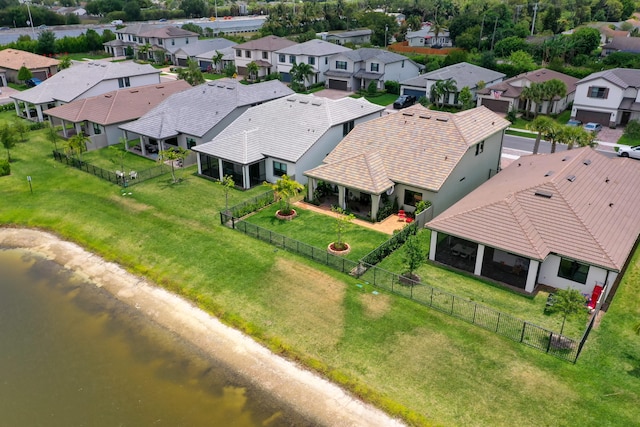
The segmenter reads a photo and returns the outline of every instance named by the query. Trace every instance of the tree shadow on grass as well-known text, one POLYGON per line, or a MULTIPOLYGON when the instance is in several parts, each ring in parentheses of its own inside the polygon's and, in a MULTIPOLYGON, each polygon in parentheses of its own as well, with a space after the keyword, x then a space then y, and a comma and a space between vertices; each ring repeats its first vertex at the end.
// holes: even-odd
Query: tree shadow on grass
POLYGON ((633 376, 637 378, 640 378, 640 359, 637 355, 626 352, 624 355, 629 362, 635 367, 627 372, 628 374, 633 376))

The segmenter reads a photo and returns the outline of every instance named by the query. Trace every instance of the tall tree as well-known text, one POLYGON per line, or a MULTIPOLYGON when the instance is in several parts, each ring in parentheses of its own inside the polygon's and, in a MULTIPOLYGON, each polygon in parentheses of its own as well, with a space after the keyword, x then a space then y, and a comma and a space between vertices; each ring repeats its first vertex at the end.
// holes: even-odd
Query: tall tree
POLYGON ((247 66, 248 80, 254 81, 257 79, 258 75, 259 68, 256 62, 252 60, 247 66))
POLYGON ((457 92, 457 88, 455 82, 451 78, 444 80, 439 80, 432 85, 430 94, 432 101, 436 103, 436 106, 443 107, 445 103, 448 103, 449 98, 449 94, 457 92))
POLYGON ((212 62, 215 68, 216 73, 220 73, 221 71, 221 67, 224 55, 223 53, 217 50, 216 50, 214 55, 212 57, 212 62))
POLYGON ((87 151, 87 144, 90 140, 84 133, 80 132, 68 139, 65 145, 64 150, 67 156, 75 157, 79 160, 81 160, 83 152, 87 151))
POLYGON ((565 83, 558 79, 552 79, 543 83, 542 91, 543 95, 543 101, 547 101, 547 105, 546 114, 550 114, 553 106, 553 101, 555 97, 562 98, 566 96, 567 88, 565 83))
POLYGON ((539 116, 527 125, 528 129, 537 133, 536 138, 533 149, 533 154, 537 154, 539 149, 540 143, 542 136, 547 134, 547 132, 556 124, 553 120, 548 117, 544 116, 539 116))
POLYGON ((36 53, 41 54, 55 54, 55 35, 52 31, 46 30, 41 32, 38 38, 38 42, 36 48, 36 53))
POLYGON ((158 157, 158 162, 162 163, 169 162, 171 167, 172 183, 178 183, 179 181, 176 175, 175 169, 177 163, 183 164, 182 163, 189 153, 190 152, 182 147, 171 147, 170 149, 164 150, 160 150, 158 157))
POLYGON ((280 201, 281 206, 279 211, 281 215, 286 216, 290 215, 292 211, 290 199, 305 187, 285 174, 274 183, 265 182, 264 184, 272 189, 276 198, 280 201))
POLYGON ((294 65, 291 70, 293 79, 294 79, 294 83, 302 85, 302 90, 306 92, 307 86, 308 77, 314 75, 314 70, 310 64, 301 62, 294 65))
POLYGON ((235 184, 235 183, 231 175, 224 175, 223 180, 219 181, 219 185, 222 185, 225 196, 225 213, 228 213, 228 198, 230 190, 234 188, 235 184))
POLYGON ((544 98, 544 88, 542 83, 535 82, 530 84, 530 86, 523 88, 520 97, 521 99, 525 100, 525 113, 527 117, 531 117, 531 110, 533 109, 534 118, 538 116, 538 112, 541 104, 544 98))
POLYGON ((413 272, 425 261, 425 250, 420 241, 417 235, 411 235, 406 241, 403 247, 403 260, 405 264, 407 272, 404 276, 412 280, 418 281, 420 279, 413 272))

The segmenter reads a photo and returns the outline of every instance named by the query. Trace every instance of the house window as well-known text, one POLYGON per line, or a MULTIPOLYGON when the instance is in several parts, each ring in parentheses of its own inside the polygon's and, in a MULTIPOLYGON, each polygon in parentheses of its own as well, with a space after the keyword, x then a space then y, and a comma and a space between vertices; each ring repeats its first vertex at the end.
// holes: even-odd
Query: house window
POLYGON ((606 99, 608 95, 609 89, 605 87, 589 87, 588 93, 588 97, 593 98, 606 99))
POLYGON ((476 145, 476 150, 475 154, 476 156, 483 152, 484 148, 484 141, 482 141, 477 144, 476 145))
POLYGON ((262 59, 267 60, 268 60, 268 52, 264 52, 263 50, 262 55, 262 59))
POLYGON ((308 64, 311 65, 315 65, 316 61, 315 62, 315 57, 308 57, 308 64))
POLYGON ((186 38, 185 40, 185 44, 189 44, 189 38, 186 38))
POLYGON ((423 199, 423 194, 418 192, 416 192, 409 190, 405 190, 404 193, 404 204, 406 205, 413 206, 415 207, 417 203, 423 199))
POLYGON ((136 42, 137 42, 137 37, 135 36, 133 36, 133 41, 136 42))
POLYGON ((150 39, 149 38, 145 38, 145 43, 148 44, 150 43, 150 39))
POLYGON ((157 39, 158 45, 163 45, 163 41, 162 39, 158 39, 158 41, 157 39))
POLYGON ((251 58, 251 51, 247 50, 245 52, 245 58, 251 58))
POLYGON ((284 54, 279 54, 279 62, 284 63, 286 62, 286 55, 284 54))
POLYGON ((401 68, 404 68, 405 62, 403 59, 401 63, 401 68))
POLYGON ((192 138, 186 138, 186 140, 187 148, 190 149, 194 146, 196 145, 196 140, 192 138))
POLYGON ((352 120, 343 124, 343 136, 345 136, 354 128, 355 124, 356 123, 352 120))
POLYGON ((242 54, 241 50, 236 50, 236 55, 237 57, 241 57, 242 55, 242 54))
POLYGON ((132 36, 130 35, 128 35, 128 40, 131 41, 132 40, 132 36))
POLYGON ((276 176, 282 176, 286 174, 287 172, 287 164, 285 163, 278 162, 274 161, 273 164, 273 174, 276 176))
POLYGON ((328 57, 325 57, 325 65, 328 65, 328 57))
POLYGON ((373 72, 378 72, 379 70, 379 64, 377 63, 371 63, 370 71, 373 72))
POLYGON ((562 258, 560 262, 558 273, 558 277, 564 278, 578 283, 586 284, 588 274, 589 270, 589 266, 585 264, 580 263, 576 261, 562 258))
POLYGON ((172 46, 175 45, 175 39, 171 39, 171 44, 172 46))
POLYGON ((341 70, 347 70, 347 62, 345 61, 336 61, 336 69, 341 70))
POLYGON ((102 131, 100 125, 96 123, 93 123, 93 133, 94 135, 98 135, 102 133, 102 131))
POLYGON ((292 55, 290 55, 289 58, 289 63, 292 64, 296 64, 296 56, 292 55))
POLYGON ((129 77, 125 77, 123 78, 118 78, 118 82, 119 88, 130 87, 130 81, 129 77))

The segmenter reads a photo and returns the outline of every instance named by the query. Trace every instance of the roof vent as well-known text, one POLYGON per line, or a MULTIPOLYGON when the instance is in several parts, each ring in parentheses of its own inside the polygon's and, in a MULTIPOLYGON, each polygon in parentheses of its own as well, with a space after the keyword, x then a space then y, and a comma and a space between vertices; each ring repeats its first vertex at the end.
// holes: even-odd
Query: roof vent
POLYGON ((290 102, 294 102, 297 100, 293 98, 287 98, 287 101, 290 102))
POLYGON ((591 160, 589 159, 587 159, 583 161, 583 164, 588 166, 589 165, 591 164, 591 160))
POLYGON ((311 105, 318 106, 319 106, 323 104, 319 101, 313 101, 312 100, 311 105))
POLYGON ((405 116, 409 116, 413 117, 414 115, 414 113, 406 113, 406 112, 402 114, 405 116))
POLYGON ((429 119, 432 117, 429 115, 420 115, 419 118, 425 119, 429 119))
POLYGON ((307 104, 310 102, 307 100, 300 100, 299 102, 302 104, 307 104))
POLYGON ((547 177, 550 176, 554 174, 554 171, 549 171, 543 176, 547 177))
POLYGON ((551 192, 544 190, 536 190, 535 195, 541 197, 549 199, 551 198, 553 194, 551 192))
POLYGON ((236 88, 232 87, 228 86, 228 87, 225 88, 229 90, 233 90, 236 88))
POLYGON ((574 175, 569 175, 568 177, 567 175, 567 180, 571 182, 574 182, 576 178, 576 176, 574 175))
POLYGON ((571 157, 567 156, 563 158, 562 159, 563 163, 564 162, 570 159, 570 158, 571 157))
POLYGON ((448 118, 444 118, 438 117, 440 118, 436 118, 437 121, 444 122, 448 122, 449 119, 448 118))

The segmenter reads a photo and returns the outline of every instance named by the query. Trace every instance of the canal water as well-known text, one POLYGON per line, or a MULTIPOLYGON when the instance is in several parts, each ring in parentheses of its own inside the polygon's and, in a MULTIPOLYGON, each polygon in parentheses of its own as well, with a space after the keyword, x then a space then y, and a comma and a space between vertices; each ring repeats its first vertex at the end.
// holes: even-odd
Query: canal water
POLYGON ((280 402, 252 387, 248 381, 170 332, 156 325, 138 311, 115 299, 107 292, 83 281, 76 275, 53 262, 24 251, 0 249, 0 426, 93 426, 189 426, 312 426, 312 422, 280 402))

